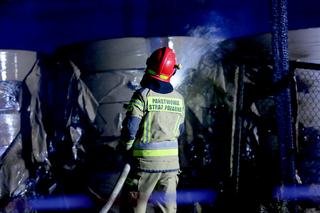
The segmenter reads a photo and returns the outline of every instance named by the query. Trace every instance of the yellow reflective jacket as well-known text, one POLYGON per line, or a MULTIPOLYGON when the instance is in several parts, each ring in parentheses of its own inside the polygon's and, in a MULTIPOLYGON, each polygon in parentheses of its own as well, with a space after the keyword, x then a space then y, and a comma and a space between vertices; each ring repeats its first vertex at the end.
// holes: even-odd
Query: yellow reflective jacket
POLYGON ((178 148, 178 137, 180 136, 183 126, 185 115, 185 107, 182 95, 176 91, 165 94, 159 93, 149 89, 143 88, 134 93, 128 107, 127 113, 123 128, 124 135, 127 135, 126 139, 127 147, 131 147, 137 168, 144 171, 171 171, 179 169, 178 148))

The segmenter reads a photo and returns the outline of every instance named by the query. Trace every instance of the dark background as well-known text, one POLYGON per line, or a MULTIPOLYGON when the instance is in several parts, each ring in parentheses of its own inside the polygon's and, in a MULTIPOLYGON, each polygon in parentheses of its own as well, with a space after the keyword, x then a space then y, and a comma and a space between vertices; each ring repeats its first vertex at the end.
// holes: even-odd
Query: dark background
MULTIPOLYGON (((49 53, 62 46, 78 42, 113 38, 137 36, 146 37, 169 36, 194 36, 217 37, 225 39, 270 32, 270 0, 0 0, 0 49, 16 49, 31 50, 49 53)), ((319 0, 288 0, 288 9, 289 29, 297 29, 320 26, 319 0)))

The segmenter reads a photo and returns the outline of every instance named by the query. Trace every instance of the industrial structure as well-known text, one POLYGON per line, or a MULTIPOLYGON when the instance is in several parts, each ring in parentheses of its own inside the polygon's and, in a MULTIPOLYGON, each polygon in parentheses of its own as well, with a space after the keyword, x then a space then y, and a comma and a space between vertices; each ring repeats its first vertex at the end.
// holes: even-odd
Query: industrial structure
MULTIPOLYGON (((319 79, 320 60, 319 53, 319 28, 288 30, 287 26, 286 1, 274 0, 271 9, 272 28, 270 33, 225 40, 204 38, 193 36, 123 37, 80 42, 60 47, 51 54, 24 50, 0 49, 0 212, 98 212, 104 206, 116 184, 126 162, 116 148, 119 142, 120 132, 126 109, 133 92, 140 87, 139 83, 145 71, 147 57, 157 48, 165 46, 173 49, 182 68, 172 78, 173 85, 185 98, 186 109, 185 132, 179 139, 181 172, 178 188, 178 212, 232 212, 240 210, 246 212, 298 212, 319 211, 319 140, 320 136, 319 79)), ((116 199, 109 212, 119 212, 120 199, 116 199)), ((152 212, 152 201, 147 211, 152 212)))

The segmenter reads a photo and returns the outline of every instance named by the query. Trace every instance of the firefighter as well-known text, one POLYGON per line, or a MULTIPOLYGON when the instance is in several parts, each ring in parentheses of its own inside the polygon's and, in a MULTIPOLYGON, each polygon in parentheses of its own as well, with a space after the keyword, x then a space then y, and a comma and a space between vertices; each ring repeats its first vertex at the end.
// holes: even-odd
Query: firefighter
POLYGON ((181 66, 176 64, 176 57, 174 51, 167 47, 156 49, 146 61, 147 68, 144 75, 140 83, 141 88, 135 91, 129 103, 121 132, 121 139, 119 145, 123 149, 130 153, 131 158, 130 162, 132 169, 125 183, 126 192, 124 194, 128 197, 130 211, 141 213, 146 212, 148 203, 161 212, 176 212, 177 207, 176 202, 176 190, 178 182, 179 165, 178 148, 178 139, 184 128, 185 109, 183 97, 173 87, 169 80, 181 66))

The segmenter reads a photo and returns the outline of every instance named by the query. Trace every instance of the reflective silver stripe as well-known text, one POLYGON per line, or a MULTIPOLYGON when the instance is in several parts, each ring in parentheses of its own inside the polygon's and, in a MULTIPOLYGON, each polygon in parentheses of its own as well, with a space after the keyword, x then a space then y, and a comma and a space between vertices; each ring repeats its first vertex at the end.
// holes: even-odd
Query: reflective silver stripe
POLYGON ((134 145, 134 149, 139 150, 153 150, 170 149, 176 149, 178 148, 178 144, 177 140, 173 140, 175 141, 165 141, 159 142, 141 143, 135 143, 134 145))
POLYGON ((149 141, 149 140, 150 128, 149 130, 150 122, 149 124, 150 116, 151 116, 150 113, 147 113, 144 120, 144 128, 143 141, 144 143, 148 143, 149 141))
POLYGON ((140 108, 138 109, 142 111, 144 107, 143 103, 139 100, 137 99, 133 99, 128 103, 131 105, 133 105, 137 107, 138 108, 140 108))

